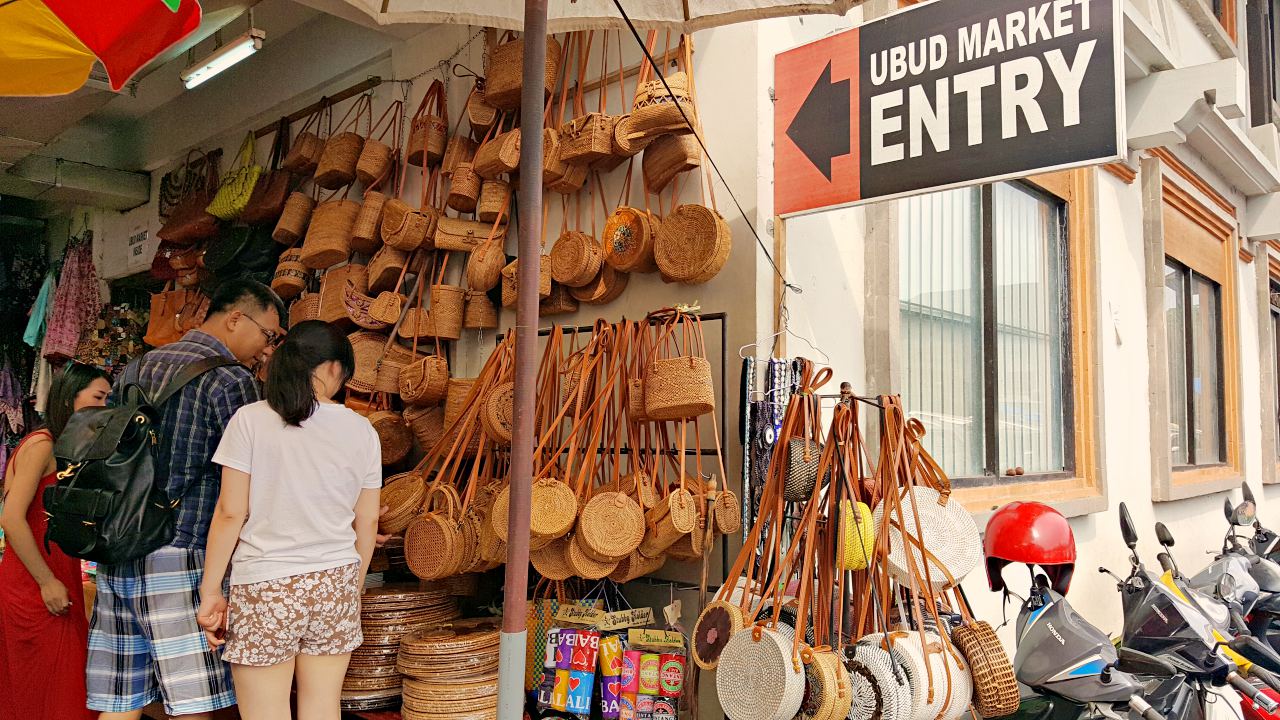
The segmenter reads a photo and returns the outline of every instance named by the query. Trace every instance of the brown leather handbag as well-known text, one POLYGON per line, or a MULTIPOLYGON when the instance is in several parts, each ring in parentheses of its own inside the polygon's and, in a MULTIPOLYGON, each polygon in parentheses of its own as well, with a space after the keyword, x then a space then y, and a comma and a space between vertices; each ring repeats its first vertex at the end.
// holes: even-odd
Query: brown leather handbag
POLYGON ((218 188, 217 155, 208 154, 193 149, 188 155, 185 165, 189 178, 186 192, 157 234, 160 239, 174 244, 189 245, 203 239, 213 237, 218 232, 218 219, 206 210, 218 188))
POLYGON ((288 149, 288 119, 282 117, 277 124, 267 171, 260 177, 255 185, 249 200, 239 219, 246 224, 262 224, 275 223, 282 213, 293 184, 293 174, 281 168, 281 162, 288 149))

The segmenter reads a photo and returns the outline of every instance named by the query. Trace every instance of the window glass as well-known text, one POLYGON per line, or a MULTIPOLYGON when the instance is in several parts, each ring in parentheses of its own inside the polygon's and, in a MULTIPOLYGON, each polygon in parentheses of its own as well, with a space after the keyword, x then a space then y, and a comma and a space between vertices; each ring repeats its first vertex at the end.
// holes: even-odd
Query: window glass
POLYGON ((1217 284, 1199 276, 1194 276, 1192 281, 1191 310, 1194 336, 1192 342, 1195 355, 1193 379, 1191 385, 1194 395, 1192 405, 1195 410, 1195 462, 1200 465, 1224 462, 1222 435, 1222 392, 1220 315, 1217 284))
POLYGON ((929 194, 901 200, 899 272, 901 345, 906 373, 904 400, 909 414, 925 423, 925 446, 953 479, 1006 475, 1007 470, 1022 468, 1024 474, 1057 473, 1071 469, 1071 414, 1065 211, 1063 202, 1019 182, 929 194))
POLYGON ((1173 465, 1178 466, 1190 464, 1189 444, 1187 429, 1189 425, 1188 412, 1187 375, 1188 359, 1186 354, 1187 340, 1185 321, 1185 294, 1186 270, 1172 262, 1165 265, 1165 310, 1168 351, 1170 410, 1169 430, 1173 465))
POLYGON ((1018 184, 1000 184, 993 187, 994 272, 996 301, 998 369, 999 469, 1022 467, 1025 472, 1058 472, 1064 470, 1064 404, 1062 395, 1065 299, 1061 255, 1062 240, 1058 207, 1018 184))
POLYGON ((949 474, 959 476, 981 476, 983 468, 984 411, 982 373, 980 189, 967 188, 913 197, 901 202, 900 313, 903 359, 908 371, 903 401, 912 417, 919 418, 926 425, 925 447, 949 474))

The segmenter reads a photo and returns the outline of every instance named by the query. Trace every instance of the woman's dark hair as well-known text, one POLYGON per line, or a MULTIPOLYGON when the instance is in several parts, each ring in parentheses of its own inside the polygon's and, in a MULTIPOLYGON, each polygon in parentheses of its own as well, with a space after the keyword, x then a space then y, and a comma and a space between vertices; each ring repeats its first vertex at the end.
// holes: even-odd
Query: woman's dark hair
POLYGON ((53 379, 46 407, 46 422, 47 428, 55 438, 61 435, 74 411, 75 400, 78 394, 96 380, 101 379, 110 384, 111 376, 105 371, 94 366, 71 362, 53 379))
POLYGON ((337 361, 342 368, 344 382, 354 374, 355 366, 353 347, 342 330, 326 322, 314 320, 300 323, 288 332, 283 341, 271 357, 265 388, 265 396, 269 405, 287 424, 298 426, 312 415, 317 405, 312 379, 315 369, 326 362, 337 361))

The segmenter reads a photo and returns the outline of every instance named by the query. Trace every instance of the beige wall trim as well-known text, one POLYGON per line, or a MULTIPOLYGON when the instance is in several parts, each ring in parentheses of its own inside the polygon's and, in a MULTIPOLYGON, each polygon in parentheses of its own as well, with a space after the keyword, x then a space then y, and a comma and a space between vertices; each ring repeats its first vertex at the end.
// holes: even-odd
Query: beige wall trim
POLYGON ((1143 156, 1140 162, 1141 197, 1143 212, 1144 261, 1146 288, 1149 383, 1151 476, 1154 500, 1171 500, 1172 453, 1169 442, 1170 402, 1168 390, 1168 366, 1167 335, 1164 314, 1164 269, 1165 258, 1163 208, 1163 172, 1161 159, 1143 156))
POLYGON ((1254 270, 1259 344, 1259 368, 1257 376, 1260 396, 1261 452, 1260 470, 1263 484, 1271 484, 1280 482, 1277 471, 1277 447, 1280 441, 1277 437, 1277 414, 1280 410, 1277 406, 1277 387, 1275 345, 1272 327, 1270 307, 1270 284, 1272 277, 1269 249, 1266 244, 1258 244, 1256 250, 1260 261, 1253 263, 1254 270))

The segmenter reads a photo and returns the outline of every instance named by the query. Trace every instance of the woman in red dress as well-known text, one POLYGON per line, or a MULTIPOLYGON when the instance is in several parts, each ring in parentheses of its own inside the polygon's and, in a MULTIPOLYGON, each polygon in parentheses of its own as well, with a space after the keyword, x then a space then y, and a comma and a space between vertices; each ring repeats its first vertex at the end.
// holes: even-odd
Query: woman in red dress
POLYGON ((4 503, 0 521, 8 547, 0 561, 0 699, 0 720, 89 720, 97 714, 86 709, 85 671, 88 625, 82 602, 80 563, 53 544, 45 551, 44 536, 47 523, 43 503, 43 490, 55 482, 53 442, 75 410, 104 405, 110 392, 109 375, 95 367, 72 363, 53 381, 46 416, 47 428, 28 435, 15 450, 4 477, 4 503))

